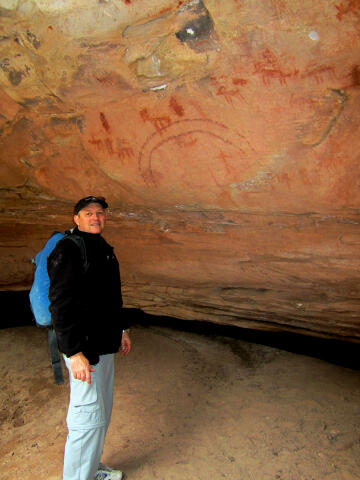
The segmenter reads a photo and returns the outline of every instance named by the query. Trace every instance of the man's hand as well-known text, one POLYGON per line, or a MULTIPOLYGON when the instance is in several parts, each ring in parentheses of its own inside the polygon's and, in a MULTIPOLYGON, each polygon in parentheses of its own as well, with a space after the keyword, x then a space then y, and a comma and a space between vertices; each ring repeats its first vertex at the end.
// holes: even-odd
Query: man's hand
POLYGON ((122 335, 121 348, 121 355, 127 355, 130 353, 131 347, 131 341, 128 332, 124 331, 122 335))
POLYGON ((82 354, 84 353, 80 352, 70 357, 69 358, 70 362, 70 366, 74 379, 76 379, 84 382, 85 380, 90 386, 91 382, 91 373, 96 371, 90 364, 87 358, 82 354))

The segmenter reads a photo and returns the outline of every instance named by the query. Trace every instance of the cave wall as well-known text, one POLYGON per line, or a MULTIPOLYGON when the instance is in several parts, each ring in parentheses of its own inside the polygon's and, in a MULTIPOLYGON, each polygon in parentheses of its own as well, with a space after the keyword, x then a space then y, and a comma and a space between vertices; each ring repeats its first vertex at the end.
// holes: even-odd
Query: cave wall
POLYGON ((305 1, 292 0, 238 1, 94 0, 88 1, 0 0, 0 268, 0 288, 4 290, 29 288, 33 276, 30 260, 52 232, 71 226, 72 207, 76 200, 89 194, 105 195, 112 208, 105 236, 115 247, 121 266, 125 306, 140 308, 149 313, 232 324, 251 328, 291 330, 316 335, 329 335, 359 342, 360 255, 359 204, 360 2, 355 0, 305 1))

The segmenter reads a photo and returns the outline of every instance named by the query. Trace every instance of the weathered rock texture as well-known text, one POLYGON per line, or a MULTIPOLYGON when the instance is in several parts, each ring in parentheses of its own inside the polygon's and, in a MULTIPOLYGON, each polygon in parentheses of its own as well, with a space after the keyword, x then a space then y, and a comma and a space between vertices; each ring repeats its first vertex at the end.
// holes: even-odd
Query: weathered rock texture
POLYGON ((360 153, 360 2, 356 0, 283 0, 245 1, 91 0, 0 0, 0 7, 1 245, 1 289, 29 288, 32 276, 30 260, 52 231, 68 227, 73 203, 83 195, 104 194, 113 207, 106 236, 115 246, 122 268, 125 306, 142 308, 145 312, 266 329, 283 329, 360 341, 359 301, 360 293, 359 169, 360 153))

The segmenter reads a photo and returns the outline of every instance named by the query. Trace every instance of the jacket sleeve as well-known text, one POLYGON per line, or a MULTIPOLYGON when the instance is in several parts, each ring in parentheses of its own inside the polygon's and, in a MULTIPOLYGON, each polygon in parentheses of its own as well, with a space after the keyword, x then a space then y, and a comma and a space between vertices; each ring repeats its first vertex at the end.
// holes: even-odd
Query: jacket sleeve
POLYGON ((129 329, 131 325, 128 318, 126 314, 128 309, 123 309, 122 287, 121 282, 121 275, 118 260, 113 252, 113 257, 114 269, 112 285, 113 285, 113 293, 112 295, 115 300, 116 298, 116 305, 115 310, 117 310, 116 314, 117 318, 120 318, 122 322, 122 327, 124 330, 129 329))
POLYGON ((79 247, 73 242, 65 239, 60 241, 48 258, 47 267, 50 280, 49 296, 50 304, 49 308, 57 337, 60 351, 64 353, 68 357, 84 350, 86 346, 86 339, 82 325, 82 319, 79 305, 80 289, 82 285, 83 268, 81 256, 79 253, 79 247))

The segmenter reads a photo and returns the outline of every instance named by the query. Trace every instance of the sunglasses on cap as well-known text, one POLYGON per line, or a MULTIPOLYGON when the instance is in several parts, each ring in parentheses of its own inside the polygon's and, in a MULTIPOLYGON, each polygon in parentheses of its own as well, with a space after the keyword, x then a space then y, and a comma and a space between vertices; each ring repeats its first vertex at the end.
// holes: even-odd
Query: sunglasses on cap
POLYGON ((104 209, 108 208, 108 205, 105 199, 105 197, 101 196, 92 196, 92 195, 84 198, 78 201, 74 208, 74 214, 77 215, 83 208, 91 203, 99 203, 104 209))

